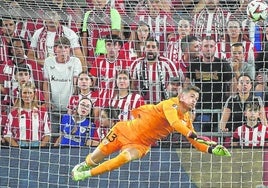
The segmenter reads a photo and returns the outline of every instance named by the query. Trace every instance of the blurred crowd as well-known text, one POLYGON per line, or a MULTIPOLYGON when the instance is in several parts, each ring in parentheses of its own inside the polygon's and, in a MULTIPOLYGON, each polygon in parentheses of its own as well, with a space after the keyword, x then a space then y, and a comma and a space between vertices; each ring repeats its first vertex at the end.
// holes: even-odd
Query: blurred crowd
MULTIPOLYGON (((31 0, 9 1, 0 1, 0 89, 1 99, 0 137, 2 145, 26 147, 71 146, 97 146, 116 122, 132 119, 131 110, 145 104, 156 104, 163 100, 179 95, 182 88, 190 84, 198 86, 201 90, 199 101, 191 116, 196 132, 204 133, 214 140, 218 140, 218 137, 206 133, 231 133, 223 139, 226 146, 266 146, 268 142, 267 118, 268 112, 268 91, 267 87, 268 65, 268 25, 267 21, 253 22, 247 17, 246 7, 250 0, 231 1, 225 0, 128 0, 65 0, 31 0)), ((177 138, 162 138, 171 142, 177 138)))

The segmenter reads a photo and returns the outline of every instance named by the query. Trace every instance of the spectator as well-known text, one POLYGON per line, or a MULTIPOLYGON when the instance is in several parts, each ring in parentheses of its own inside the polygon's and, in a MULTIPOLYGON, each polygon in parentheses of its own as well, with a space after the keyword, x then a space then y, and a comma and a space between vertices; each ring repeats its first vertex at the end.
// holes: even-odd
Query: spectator
POLYGON ((260 52, 256 59, 256 70, 258 70, 262 68, 264 68, 268 69, 268 62, 267 64, 268 60, 268 26, 267 24, 264 28, 264 30, 262 40, 262 51, 260 51, 260 52))
POLYGON ((136 9, 136 14, 134 18, 134 23, 130 24, 133 26, 137 26, 135 25, 140 21, 142 21, 148 24, 150 28, 151 36, 155 38, 159 43, 159 51, 161 55, 163 54, 165 49, 166 49, 169 36, 169 35, 174 33, 175 32, 174 23, 171 12, 163 9, 165 8, 168 3, 167 1, 155 0, 149 0, 145 1, 141 1, 140 3, 141 5, 141 9, 136 9))
POLYGON ((128 120, 132 119, 132 117, 130 111, 133 109, 145 104, 145 102, 142 96, 136 93, 133 93, 130 91, 131 79, 128 71, 122 70, 123 71, 119 71, 116 77, 116 91, 114 96, 110 100, 110 105, 108 106, 121 110, 119 117, 120 120, 128 120))
POLYGON ((59 19, 59 15, 54 11, 46 11, 48 12, 44 12, 44 14, 45 26, 35 31, 31 41, 31 48, 29 51, 28 55, 29 59, 37 61, 39 65, 44 66, 44 62, 47 57, 50 57, 55 55, 54 51, 55 41, 61 37, 65 36, 70 42, 70 46, 72 50, 73 55, 79 58, 83 68, 83 70, 87 70, 87 66, 82 53, 79 42, 79 38, 74 31, 67 27, 60 24, 59 19))
MULTIPOLYGON (((24 2, 19 1, 12 1, 7 8, 10 14, 16 21, 16 26, 15 30, 16 32, 16 36, 18 36, 26 40, 28 45, 30 45, 30 42, 35 30, 39 29, 43 26, 43 22, 39 22, 35 20, 36 15, 35 17, 32 13, 31 16, 31 17, 25 15, 29 14, 23 5, 24 5, 24 2)), ((30 2, 26 2, 28 7, 33 7, 37 5, 29 4, 31 5, 27 4, 30 2)))
POLYGON ((82 68, 80 60, 76 57, 72 57, 70 53, 71 51, 71 44, 67 37, 61 37, 55 41, 54 47, 56 56, 49 57, 45 59, 44 70, 44 81, 43 88, 47 107, 50 109, 51 113, 52 133, 59 133, 59 126, 61 115, 67 113, 66 107, 67 107, 69 99, 75 89, 75 85, 77 82, 78 73, 82 72, 82 68))
POLYGON ((166 88, 168 81, 170 77, 177 77, 178 75, 177 70, 174 64, 168 59, 164 57, 160 56, 159 49, 159 44, 154 38, 150 38, 146 41, 145 50, 145 57, 137 58, 131 65, 131 76, 133 80, 132 88, 136 91, 139 91, 147 103, 151 103, 154 104, 169 97, 166 88))
POLYGON ((93 134, 95 129, 95 125, 91 122, 90 117, 91 119, 91 113, 93 105, 90 99, 86 98, 82 98, 79 102, 77 108, 77 109, 72 115, 68 114, 63 115, 61 119, 60 128, 61 134, 56 141, 54 145, 55 146, 85 146, 86 141, 88 137, 91 138, 95 136, 93 134))
POLYGON ((245 58, 244 58, 246 62, 250 62, 252 65, 255 61, 255 57, 257 57, 257 55, 256 55, 253 43, 252 43, 246 38, 245 38, 243 33, 242 32, 242 27, 240 22, 236 20, 229 20, 227 23, 227 33, 225 37, 225 40, 218 43, 218 54, 215 56, 223 59, 229 59, 231 56, 231 48, 232 44, 237 43, 242 43, 245 50, 245 58))
POLYGON ((224 39, 224 33, 226 29, 226 24, 230 18, 231 14, 230 12, 225 10, 220 7, 219 0, 204 0, 205 4, 204 8, 198 13, 194 15, 193 28, 193 34, 200 39, 206 36, 210 36, 214 38, 215 38, 216 43, 224 39))
POLYGON ((11 59, 10 55, 8 52, 8 47, 12 37, 15 37, 16 35, 15 31, 16 27, 16 22, 10 17, 2 17, 0 21, 0 63, 6 62, 10 59, 11 59))
POLYGON ((90 70, 90 74, 94 77, 94 82, 97 86, 99 90, 99 98, 97 106, 100 107, 106 107, 108 106, 107 101, 107 99, 111 98, 114 94, 114 89, 116 85, 115 78, 119 70, 126 69, 128 63, 125 60, 119 59, 119 52, 122 46, 122 42, 120 38, 116 35, 111 35, 113 36, 108 35, 105 40, 105 45, 107 53, 107 54, 98 57, 94 62, 90 70))
POLYGON ((192 27, 191 29, 190 21, 186 19, 181 19, 178 23, 178 36, 173 36, 175 37, 174 41, 171 40, 168 44, 165 55, 168 58, 173 62, 175 63, 180 61, 182 58, 181 42, 183 38, 190 35, 191 33, 192 27))
POLYGON ((183 38, 182 37, 181 43, 182 59, 177 62, 176 66, 180 76, 182 76, 182 80, 184 80, 186 76, 190 62, 195 61, 200 58, 200 43, 198 39, 194 36, 187 36, 183 38))
POLYGON ((47 8, 47 6, 50 10, 57 11, 61 18, 61 23, 69 28, 71 28, 75 33, 80 34, 81 25, 82 21, 82 10, 78 5, 77 3, 66 2, 65 0, 48 0, 43 2, 44 3, 44 7, 43 10, 47 8))
POLYGON ((105 46, 105 40, 102 40, 108 35, 115 35, 119 36, 121 29, 121 16, 117 9, 111 7, 109 3, 105 0, 101 0, 97 1, 93 1, 94 5, 93 9, 88 11, 84 15, 82 29, 82 41, 83 51, 84 55, 88 58, 90 68, 96 57, 98 55, 107 53, 105 46))
POLYGON ((48 146, 50 139, 51 133, 50 128, 50 124, 47 111, 45 107, 39 107, 37 103, 34 83, 28 82, 23 85, 21 89, 19 98, 14 105, 14 109, 9 113, 7 122, 6 123, 3 134, 5 139, 9 144, 10 146, 33 147, 37 147, 42 146, 40 147, 48 146))
POLYGON ((180 77, 170 77, 169 82, 167 86, 167 90, 169 98, 173 97, 177 97, 182 89, 182 83, 183 83, 180 77))
MULTIPOLYGON (((128 6, 134 4, 138 4, 136 2, 136 0, 129 1, 121 0, 110 0, 109 2, 108 0, 109 6, 111 6, 113 8, 117 9, 120 14, 123 14, 128 13, 129 10, 126 10, 125 6, 128 6)), ((92 0, 86 0, 86 2, 89 8, 92 9, 94 8, 94 4, 95 4, 97 3, 92 0)), ((126 7, 128 8, 130 7, 126 7)))
POLYGON ((248 74, 251 78, 251 80, 255 79, 255 66, 254 62, 248 62, 248 63, 244 61, 245 57, 245 49, 243 44, 241 43, 233 43, 231 47, 231 56, 230 61, 233 73, 234 73, 236 78, 237 78, 242 74, 248 74))
POLYGON ((12 72, 11 77, 12 81, 11 86, 12 84, 12 89, 16 88, 18 85, 19 84, 15 81, 14 68, 14 67, 20 64, 26 64, 28 65, 31 72, 31 82, 32 80, 35 84, 37 88, 42 89, 43 79, 42 67, 35 61, 29 59, 27 55, 28 55, 28 49, 27 41, 24 39, 20 37, 13 37, 11 40, 9 48, 8 47, 9 54, 11 54, 12 59, 7 62, 7 65, 9 65, 12 72))
POLYGON ((93 87, 93 76, 89 74, 86 72, 82 72, 78 74, 77 84, 78 90, 75 94, 70 97, 68 106, 67 107, 69 116, 70 114, 71 116, 76 109, 77 109, 78 103, 82 98, 87 98, 91 100, 93 105, 92 109, 93 108, 98 97, 98 92, 93 87))
POLYGON ((252 90, 252 80, 250 76, 246 74, 243 74, 238 77, 238 86, 237 84, 238 93, 234 96, 230 96, 226 101, 224 105, 222 114, 221 119, 219 125, 220 125, 220 129, 224 132, 230 131, 231 132, 235 130, 244 123, 245 119, 244 118, 245 104, 248 102, 255 102, 259 104, 260 106, 260 119, 262 124, 266 126, 267 126, 267 121, 265 116, 265 112, 263 103, 260 97, 254 96, 251 90, 252 90))
POLYGON ((220 59, 215 57, 216 47, 216 43, 214 39, 210 37, 204 37, 202 41, 201 49, 202 57, 198 61, 194 61, 190 63, 187 76, 185 82, 193 84, 200 88, 200 101, 203 101, 197 103, 196 109, 198 109, 202 112, 197 113, 195 128, 198 131, 202 130, 204 132, 218 132, 218 126, 217 122, 219 121, 218 116, 219 112, 203 113, 204 110, 220 110, 224 101, 226 97, 226 93, 230 91, 230 84, 232 83, 233 77, 229 63, 225 62, 220 59), (201 126, 199 122, 203 122, 201 126))
MULTIPOLYGON (((12 104, 15 104, 19 97, 19 93, 23 85, 24 84, 30 82, 31 76, 31 71, 28 66, 27 64, 20 64, 15 68, 14 75, 15 73, 15 77, 18 83, 18 87, 14 89, 13 89, 11 97, 12 97, 12 104)), ((35 90, 36 98, 38 105, 40 105, 44 104, 45 101, 43 92, 37 88, 35 90)))
POLYGON ((132 33, 132 36, 130 41, 124 44, 123 49, 122 47, 121 53, 123 53, 126 59, 130 61, 134 61, 134 60, 143 56, 144 54, 145 43, 146 41, 150 36, 150 30, 149 25, 142 21, 140 21, 134 33, 132 33))
POLYGON ((233 134, 233 143, 232 141, 233 146, 242 146, 240 147, 246 146, 250 147, 263 146, 268 146, 268 135, 267 126, 263 125, 260 121, 261 108, 259 104, 257 103, 251 102, 246 104, 245 109, 244 115, 245 115, 246 122, 237 128, 233 134))
POLYGON ((257 71, 255 82, 254 89, 255 95, 260 96, 262 98, 263 98, 265 93, 267 93, 268 89, 267 83, 268 79, 268 69, 262 68, 257 71))
POLYGON ((90 140, 87 141, 87 145, 92 146, 97 146, 100 142, 100 141, 106 137, 109 131, 113 126, 114 125, 119 121, 120 111, 121 110, 110 107, 105 108, 101 109, 100 116, 100 125, 97 129, 97 131, 98 139, 94 139, 90 140))

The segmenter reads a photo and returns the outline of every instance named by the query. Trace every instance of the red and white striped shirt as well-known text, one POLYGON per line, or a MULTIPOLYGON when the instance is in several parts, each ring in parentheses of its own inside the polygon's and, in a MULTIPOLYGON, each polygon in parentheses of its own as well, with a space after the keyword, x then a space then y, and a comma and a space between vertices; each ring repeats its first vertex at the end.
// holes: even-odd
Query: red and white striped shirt
POLYGON ((139 58, 132 63, 130 68, 131 76, 134 82, 134 88, 139 92, 141 92, 141 94, 146 102, 154 104, 159 102, 166 98, 166 97, 163 96, 166 94, 166 87, 169 81, 170 76, 171 77, 178 77, 178 73, 176 68, 173 62, 172 62, 168 59, 164 57, 158 57, 158 60, 154 63, 152 64, 148 63, 145 57, 139 58))
POLYGON ((0 63, 8 61, 10 58, 8 52, 8 43, 4 36, 0 33, 0 63))
MULTIPOLYGON (((217 43, 217 48, 216 52, 215 57, 222 59, 230 59, 231 57, 231 44, 230 42, 226 42, 222 41, 217 43)), ((257 57, 256 51, 252 42, 243 40, 245 41, 240 42, 243 44, 245 54, 245 58, 244 61, 249 62, 255 62, 255 57, 257 57)))
POLYGON ((176 62, 180 61, 182 58, 181 42, 181 38, 179 36, 178 39, 169 42, 166 50, 164 54, 165 56, 166 57, 171 60, 171 61, 175 63, 176 62))
POLYGON ((110 99, 114 94, 114 89, 116 86, 116 76, 118 72, 127 68, 127 62, 123 60, 116 60, 112 62, 108 61, 105 56, 99 56, 94 62, 90 70, 90 74, 98 79, 99 96, 102 102, 98 104, 102 106, 106 106, 105 101, 106 99, 110 99))
POLYGON ((145 104, 145 102, 142 96, 138 94, 134 93, 129 93, 128 95, 122 98, 121 99, 118 95, 114 97, 114 98, 110 100, 110 105, 108 106, 111 106, 115 108, 118 108, 122 110, 119 119, 124 121, 127 120, 133 119, 130 113, 131 110, 145 104))
POLYGON ((265 144, 268 140, 268 131, 266 127, 260 123, 254 127, 250 127, 245 124, 241 126, 236 129, 233 135, 233 139, 234 143, 236 141, 240 143, 240 146, 251 146, 249 147, 256 146, 264 146, 265 144))
POLYGON ((31 110, 26 110, 21 108, 19 109, 17 108, 13 110, 9 113, 8 117, 3 133, 4 137, 10 137, 16 140, 17 141, 41 141, 44 136, 51 135, 51 133, 50 122, 48 118, 48 114, 45 107, 40 107, 42 108, 31 110))
POLYGON ((207 12, 209 11, 205 8, 200 11, 200 13, 194 15, 193 24, 193 34, 200 39, 201 39, 206 36, 212 36, 214 37, 216 42, 221 41, 224 37, 227 22, 228 22, 231 16, 231 13, 225 10, 220 7, 217 7, 215 11, 213 13, 207 12))

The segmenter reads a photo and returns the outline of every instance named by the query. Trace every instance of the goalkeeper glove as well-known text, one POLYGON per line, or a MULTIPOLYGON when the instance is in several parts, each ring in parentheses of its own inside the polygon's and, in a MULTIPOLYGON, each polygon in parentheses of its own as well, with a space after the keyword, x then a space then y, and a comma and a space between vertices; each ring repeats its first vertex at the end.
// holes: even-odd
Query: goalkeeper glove
POLYGON ((212 149, 211 153, 217 156, 226 156, 230 157, 231 155, 229 151, 223 146, 221 145, 217 145, 216 147, 212 149))
POLYGON ((76 181, 84 180, 90 177, 91 177, 90 171, 84 171, 80 172, 75 170, 74 172, 73 170, 71 175, 73 180, 76 181))
POLYGON ((202 143, 208 145, 213 145, 213 146, 217 145, 217 142, 211 140, 207 137, 197 136, 198 137, 194 138, 194 140, 200 143, 202 143))
POLYGON ((75 171, 81 172, 84 171, 88 171, 91 167, 87 165, 85 161, 83 162, 78 164, 73 168, 72 172, 75 171))

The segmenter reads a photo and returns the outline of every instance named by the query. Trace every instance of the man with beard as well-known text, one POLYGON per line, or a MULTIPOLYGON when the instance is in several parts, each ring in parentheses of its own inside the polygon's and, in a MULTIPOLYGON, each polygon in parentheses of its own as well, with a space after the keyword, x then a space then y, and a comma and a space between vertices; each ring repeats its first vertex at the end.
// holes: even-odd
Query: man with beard
POLYGON ((134 90, 140 92, 146 102, 151 104, 155 104, 163 100, 168 98, 168 93, 166 87, 170 77, 178 77, 177 69, 172 61, 166 58, 159 55, 159 45, 158 41, 153 38, 146 39, 145 48, 145 57, 138 58, 132 63, 130 68, 131 74, 133 80, 133 84, 132 86, 134 90))
POLYGON ((216 132, 218 127, 217 123, 219 119, 218 118, 218 113, 213 113, 212 110, 208 113, 204 113, 204 110, 217 109, 220 111, 223 102, 226 97, 225 95, 227 91, 229 92, 230 88, 230 84, 232 81, 232 71, 230 66, 227 62, 223 62, 222 60, 215 57, 216 47, 216 43, 214 39, 210 37, 205 37, 202 41, 201 49, 202 57, 197 61, 191 62, 188 69, 188 73, 186 77, 186 83, 190 83, 194 84, 200 88, 201 92, 200 94, 201 102, 197 103, 197 109, 203 113, 196 115, 196 122, 195 126, 196 130, 206 132, 216 132), (199 122, 203 124, 201 126, 199 122))
POLYGON ((2 63, 7 61, 11 59, 11 54, 8 53, 8 47, 11 40, 11 38, 16 36, 16 31, 15 33, 16 28, 16 24, 15 20, 14 20, 10 17, 2 17, 0 21, 0 61, 1 65, 2 63))

